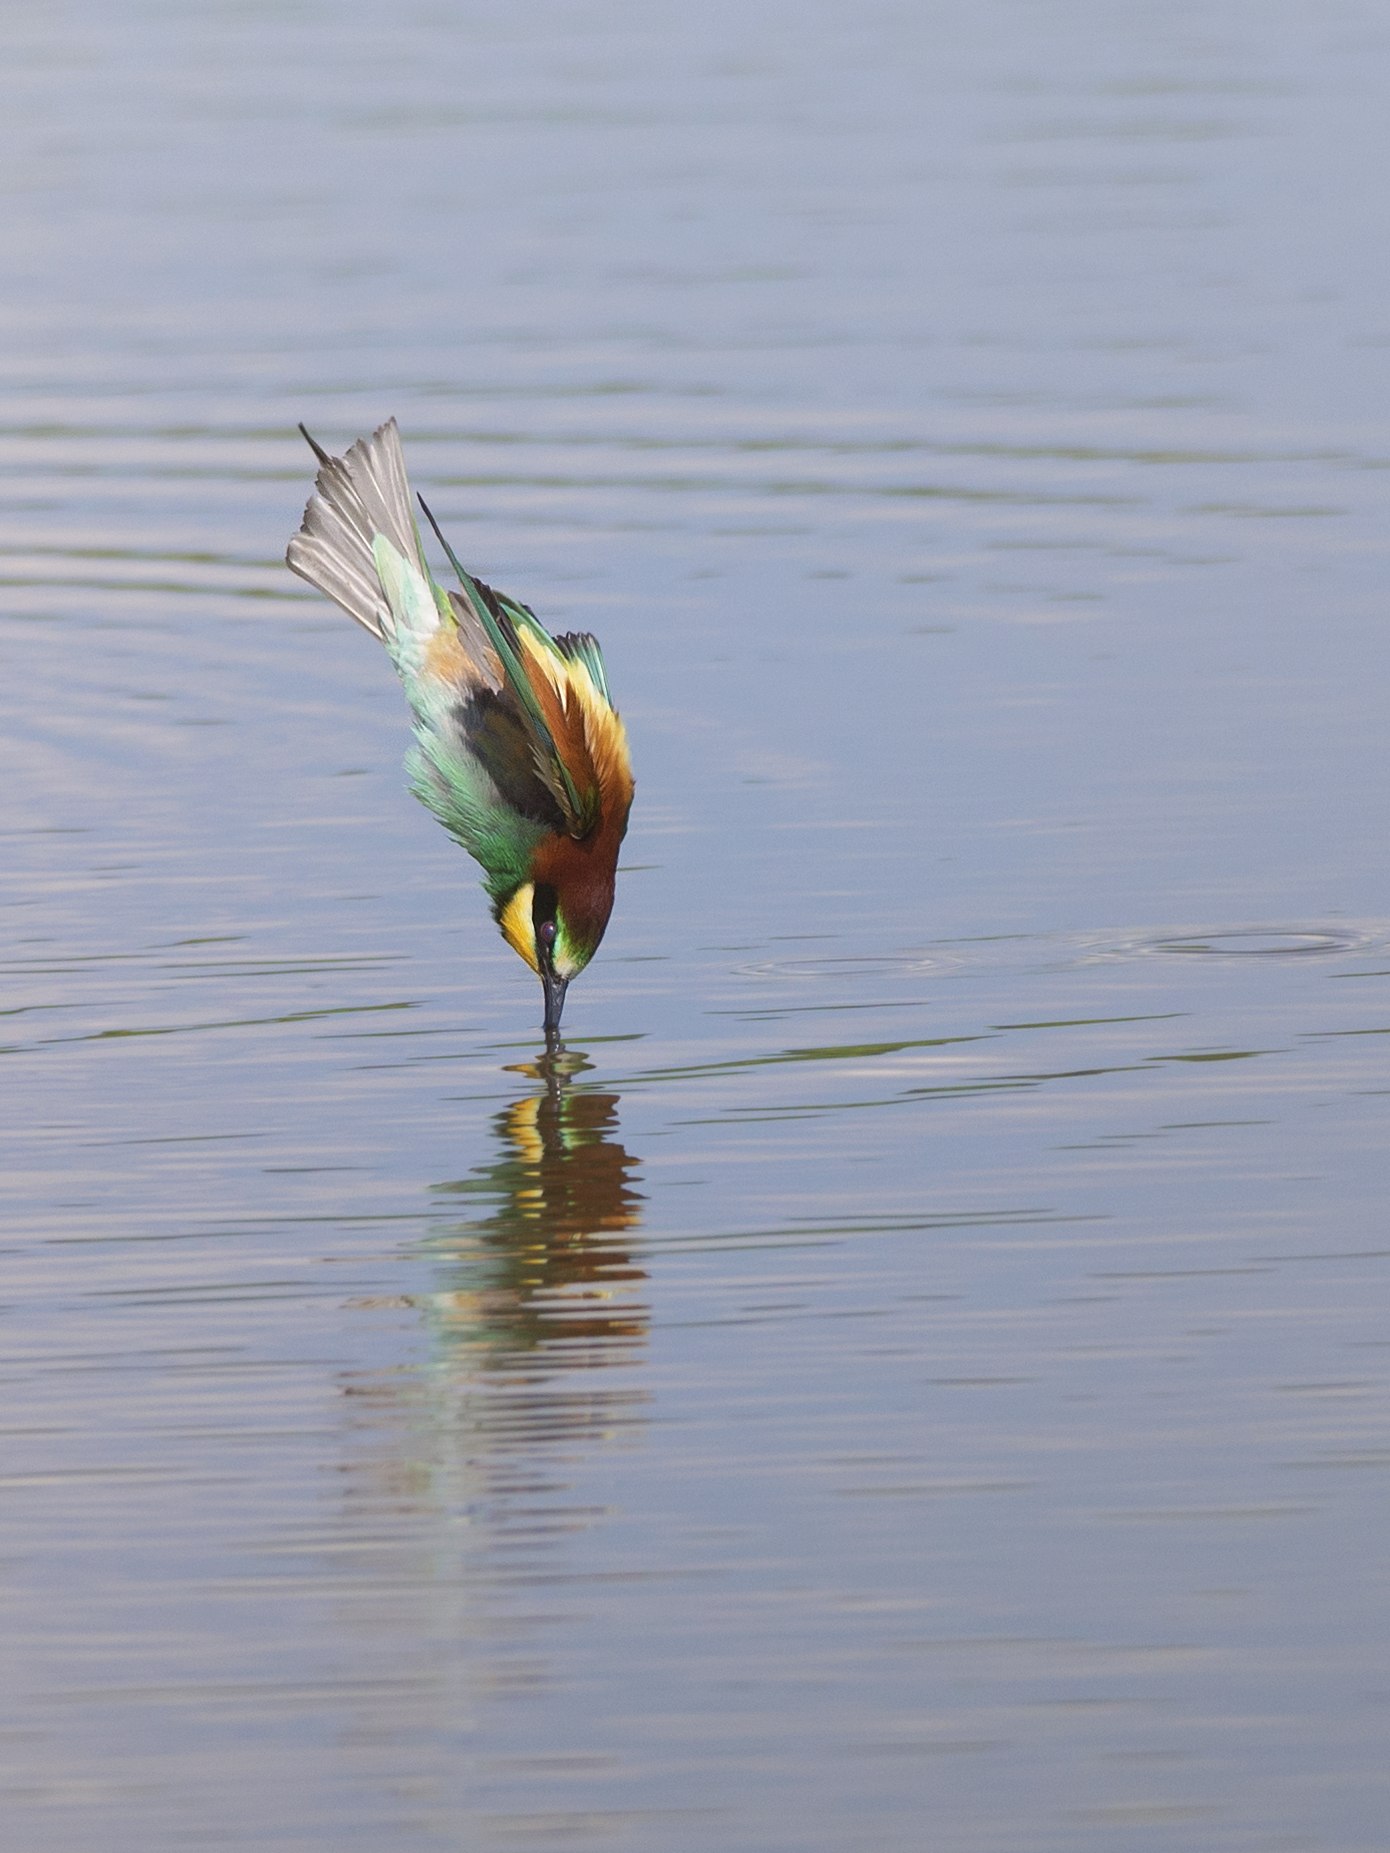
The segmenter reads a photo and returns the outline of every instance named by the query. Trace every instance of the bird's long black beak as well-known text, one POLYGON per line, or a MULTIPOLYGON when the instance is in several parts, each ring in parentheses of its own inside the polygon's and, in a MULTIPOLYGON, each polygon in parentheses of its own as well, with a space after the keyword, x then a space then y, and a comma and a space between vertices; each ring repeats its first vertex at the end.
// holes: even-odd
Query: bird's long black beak
POLYGON ((548 1035, 558 1033, 568 984, 568 980, 549 970, 542 973, 545 999, 544 1030, 548 1035))

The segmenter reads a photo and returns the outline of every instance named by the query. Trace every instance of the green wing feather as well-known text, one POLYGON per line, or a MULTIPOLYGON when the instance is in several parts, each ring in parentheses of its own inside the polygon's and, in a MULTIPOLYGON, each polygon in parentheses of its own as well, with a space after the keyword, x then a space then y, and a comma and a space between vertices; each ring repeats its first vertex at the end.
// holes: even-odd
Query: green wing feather
POLYGON ((547 649, 569 660, 582 662, 605 701, 612 705, 611 697, 607 686, 605 665, 597 639, 588 633, 567 633, 553 637, 537 618, 530 607, 502 593, 493 591, 492 595, 517 628, 527 630, 547 649))
POLYGON ((424 672, 426 648, 444 612, 447 624, 456 622, 442 592, 378 534, 373 549, 376 567, 394 622, 386 641, 411 706, 417 743, 406 760, 412 791, 484 870, 484 887, 494 902, 504 901, 527 876, 532 855, 547 832, 564 826, 564 820, 532 761, 531 736, 506 693, 481 680, 472 688, 448 683, 424 672))
POLYGON ((509 690, 517 699, 533 727, 536 738, 538 767, 565 812, 568 826, 582 836, 591 821, 593 794, 581 794, 564 762, 521 659, 516 640, 518 626, 529 630, 551 653, 556 651, 555 641, 529 610, 467 574, 422 496, 419 501, 457 575, 473 615, 480 622, 501 664, 509 690))

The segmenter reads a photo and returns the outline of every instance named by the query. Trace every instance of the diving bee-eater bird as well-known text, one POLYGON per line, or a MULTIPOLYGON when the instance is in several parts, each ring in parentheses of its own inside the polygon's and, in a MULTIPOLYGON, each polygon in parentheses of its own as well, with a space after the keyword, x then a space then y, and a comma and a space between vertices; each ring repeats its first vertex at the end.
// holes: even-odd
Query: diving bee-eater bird
POLYGON ((616 866, 634 792, 625 728, 611 703, 600 645, 587 632, 551 636, 528 607, 491 588, 462 568, 422 498, 421 504, 460 581, 461 592, 441 590, 430 573, 414 516, 397 425, 393 418, 334 459, 300 427, 321 465, 300 531, 289 542, 287 565, 383 642, 412 710, 416 743, 406 759, 413 792, 481 867, 493 914, 506 940, 542 980, 546 1037, 558 1034, 567 985, 588 965, 602 938, 613 906, 616 866))

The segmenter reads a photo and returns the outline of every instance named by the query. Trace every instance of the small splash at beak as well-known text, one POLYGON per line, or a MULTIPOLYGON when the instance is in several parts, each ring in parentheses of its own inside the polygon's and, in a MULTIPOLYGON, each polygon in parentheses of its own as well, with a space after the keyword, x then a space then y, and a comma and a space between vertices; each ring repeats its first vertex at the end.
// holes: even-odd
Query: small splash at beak
POLYGON ((542 973, 545 999, 544 1030, 547 1034, 558 1033, 568 984, 568 980, 551 970, 542 973))

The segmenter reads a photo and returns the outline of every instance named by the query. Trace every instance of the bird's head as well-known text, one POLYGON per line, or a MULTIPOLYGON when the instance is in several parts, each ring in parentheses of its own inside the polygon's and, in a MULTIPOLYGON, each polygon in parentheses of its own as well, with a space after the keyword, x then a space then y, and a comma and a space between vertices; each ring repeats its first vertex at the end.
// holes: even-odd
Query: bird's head
POLYGON ((497 911, 498 922, 507 941, 541 979, 545 994, 544 1029, 558 1032, 567 985, 587 966, 601 942, 613 904, 613 872, 577 854, 585 847, 562 837, 543 846, 535 879, 521 883, 497 911))

